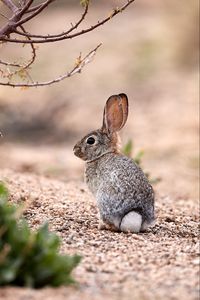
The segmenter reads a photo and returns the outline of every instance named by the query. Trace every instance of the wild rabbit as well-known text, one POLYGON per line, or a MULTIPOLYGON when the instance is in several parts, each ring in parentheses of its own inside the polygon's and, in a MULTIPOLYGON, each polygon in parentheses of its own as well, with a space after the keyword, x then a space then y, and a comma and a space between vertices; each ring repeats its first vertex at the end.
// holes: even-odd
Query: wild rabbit
POLYGON ((119 142, 118 131, 125 125, 128 115, 128 97, 124 94, 112 95, 107 101, 104 109, 103 120, 103 124, 100 129, 92 131, 80 140, 74 147, 74 154, 78 157, 86 161, 85 179, 88 186, 91 191, 96 198, 100 216, 99 229, 108 229, 118 231, 138 233, 147 229, 154 221, 154 194, 153 189, 140 167, 131 159, 121 154, 119 150, 119 142))

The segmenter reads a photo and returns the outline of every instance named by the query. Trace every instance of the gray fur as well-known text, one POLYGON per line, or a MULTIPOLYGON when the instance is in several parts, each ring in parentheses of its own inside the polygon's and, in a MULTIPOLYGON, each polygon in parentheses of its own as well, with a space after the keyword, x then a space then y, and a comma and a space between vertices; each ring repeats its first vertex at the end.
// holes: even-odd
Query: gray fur
MULTIPOLYGON (((150 224, 154 222, 154 193, 150 184, 139 166, 133 162, 133 160, 119 153, 118 147, 119 141, 117 131, 123 127, 126 121, 128 114, 128 97, 124 94, 112 95, 107 101, 104 109, 103 122, 102 128, 91 132, 75 145, 74 150, 74 154, 86 162, 85 178, 89 188, 96 198, 100 216, 100 223, 99 228, 103 228, 107 225, 111 230, 121 230, 126 231, 125 227, 132 232, 144 231, 150 224), (142 218, 141 228, 134 229, 134 216, 138 216, 139 213, 142 218), (93 144, 88 143, 88 138, 93 137, 93 144), (135 214, 129 212, 137 212, 135 214)), ((138 222, 135 218, 135 224, 138 222)))
POLYGON ((86 165, 85 178, 89 188, 96 198, 98 207, 102 220, 106 223, 114 226, 118 229, 120 229, 120 224, 123 217, 129 212, 133 210, 141 214, 143 223, 151 224, 154 220, 154 194, 152 188, 141 169, 134 163, 132 159, 122 155, 111 153, 107 153, 95 161, 89 162, 86 165))

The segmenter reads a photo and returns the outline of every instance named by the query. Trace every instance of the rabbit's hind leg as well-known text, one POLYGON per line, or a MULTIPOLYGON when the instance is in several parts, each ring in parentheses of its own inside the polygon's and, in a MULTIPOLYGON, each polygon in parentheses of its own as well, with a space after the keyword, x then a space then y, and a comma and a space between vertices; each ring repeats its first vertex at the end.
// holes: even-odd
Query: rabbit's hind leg
POLYGON ((129 232, 136 233, 140 232, 142 224, 142 218, 141 214, 138 213, 134 211, 131 211, 123 217, 120 226, 120 230, 123 232, 129 232))

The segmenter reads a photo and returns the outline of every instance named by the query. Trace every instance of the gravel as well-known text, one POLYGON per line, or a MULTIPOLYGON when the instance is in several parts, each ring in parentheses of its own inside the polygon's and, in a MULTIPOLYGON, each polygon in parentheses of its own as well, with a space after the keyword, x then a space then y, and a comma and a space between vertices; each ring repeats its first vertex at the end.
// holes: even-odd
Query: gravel
POLYGON ((110 299, 116 300, 121 299, 183 299, 198 299, 199 248, 198 239, 198 205, 194 200, 179 198, 170 198, 165 195, 157 194, 156 205, 157 220, 155 226, 143 234, 129 234, 98 230, 97 211, 94 200, 84 184, 80 182, 64 182, 26 173, 18 173, 8 170, 0 170, 0 178, 6 182, 10 191, 10 201, 17 203, 24 203, 24 215, 31 227, 35 229, 48 220, 50 229, 58 234, 62 239, 61 252, 69 254, 79 253, 84 258, 74 272, 74 276, 78 283, 76 287, 62 287, 55 289, 49 287, 38 290, 24 288, 8 287, 0 289, 0 299, 13 300, 22 300, 29 299, 34 300, 43 299, 47 300, 54 299, 60 300, 67 299, 78 300, 82 298, 89 300, 110 299))

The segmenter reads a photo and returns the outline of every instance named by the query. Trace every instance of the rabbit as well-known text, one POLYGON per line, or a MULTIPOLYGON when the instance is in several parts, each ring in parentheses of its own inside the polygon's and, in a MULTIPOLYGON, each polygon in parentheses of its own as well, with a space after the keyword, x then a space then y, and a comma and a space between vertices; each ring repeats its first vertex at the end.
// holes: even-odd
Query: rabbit
POLYGON ((119 146, 120 142, 118 133, 126 123, 128 115, 128 99, 126 95, 122 93, 118 95, 113 95, 108 99, 104 108, 103 119, 103 123, 101 128, 91 132, 82 138, 73 148, 74 154, 86 162, 85 176, 85 180, 90 190, 96 199, 100 218, 99 229, 106 229, 114 231, 137 233, 144 231, 153 224, 155 219, 154 214, 154 191, 140 167, 131 159, 120 153, 119 146))

